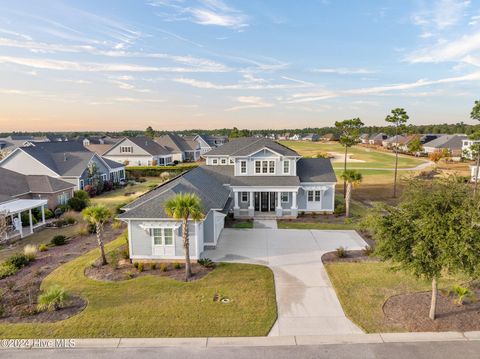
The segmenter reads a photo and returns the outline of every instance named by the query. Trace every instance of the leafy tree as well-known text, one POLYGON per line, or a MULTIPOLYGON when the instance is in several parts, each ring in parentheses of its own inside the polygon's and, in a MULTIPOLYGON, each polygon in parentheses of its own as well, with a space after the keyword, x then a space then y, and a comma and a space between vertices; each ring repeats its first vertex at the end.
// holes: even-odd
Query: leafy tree
MULTIPOLYGON (((476 158, 476 165, 474 191, 475 194, 477 192, 478 178, 477 180, 479 170, 480 162, 480 149, 478 144, 475 144, 471 149, 472 153, 476 158)), ((475 101, 474 105, 470 114, 470 117, 475 120, 480 121, 480 101, 476 100, 478 101, 475 101)), ((471 140, 480 140, 480 131, 477 130, 477 131, 473 133, 470 137, 471 140)))
POLYGON ((155 136, 155 132, 151 126, 148 126, 145 131, 145 136, 149 137, 153 139, 155 136))
MULTIPOLYGON (((347 169, 347 164, 348 148, 353 146, 359 143, 360 130, 364 124, 359 118, 354 118, 352 119, 348 119, 343 121, 339 121, 335 122, 335 126, 337 130, 340 134, 339 141, 341 145, 345 147, 344 168, 344 173, 347 169)), ((346 195, 346 190, 347 184, 344 179, 344 198, 346 195)))
POLYGON ((189 250, 189 235, 188 222, 189 220, 198 221, 204 218, 202 210, 202 206, 200 198, 197 195, 189 193, 181 193, 168 200, 165 205, 165 210, 167 215, 177 220, 182 220, 182 229, 183 245, 184 249, 186 266, 185 267, 185 281, 188 281, 192 274, 189 250))
POLYGON ((423 146, 419 137, 416 137, 409 142, 407 146, 409 152, 415 154, 423 151, 423 146))
POLYGON ((477 279, 480 273, 480 204, 471 193, 469 187, 454 177, 448 177, 431 181, 411 180, 402 197, 401 201, 397 207, 385 205, 372 216, 369 223, 376 241, 376 254, 384 260, 389 260, 398 269, 407 271, 418 277, 432 281, 432 293, 430 313, 430 318, 435 320, 437 292, 437 282, 444 274, 463 274, 477 279))
POLYGON ((480 100, 476 100, 470 114, 471 119, 474 119, 480 121, 480 100))
POLYGON ((100 249, 102 261, 102 265, 107 264, 107 260, 105 254, 104 246, 103 241, 103 233, 104 225, 111 219, 111 214, 107 207, 103 205, 96 205, 85 208, 82 213, 85 220, 87 220, 90 224, 95 225, 95 229, 97 237, 97 242, 100 249))
POLYGON ((405 129, 405 125, 409 117, 406 112, 403 108, 396 108, 391 110, 391 114, 386 116, 385 121, 392 124, 393 124, 395 132, 395 144, 394 148, 395 152, 395 163, 394 180, 393 197, 395 198, 397 195, 397 183, 398 161, 398 136, 401 131, 405 129))
POLYGON ((350 216, 350 204, 351 200, 352 188, 354 185, 359 184, 362 180, 362 175, 360 172, 353 170, 347 170, 342 173, 341 177, 347 184, 345 200, 345 210, 346 208, 345 214, 347 218, 350 216))

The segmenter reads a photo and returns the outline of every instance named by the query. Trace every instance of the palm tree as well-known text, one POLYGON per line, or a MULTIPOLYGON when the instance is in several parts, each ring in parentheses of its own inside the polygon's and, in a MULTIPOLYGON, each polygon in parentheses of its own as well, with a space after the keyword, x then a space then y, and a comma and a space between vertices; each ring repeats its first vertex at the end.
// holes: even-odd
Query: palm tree
POLYGON ((98 245, 101 251, 102 265, 107 264, 104 247, 103 240, 103 228, 105 223, 108 222, 111 217, 111 214, 107 207, 103 205, 97 205, 91 206, 83 210, 82 214, 85 220, 94 225, 95 225, 98 245))
POLYGON ((341 177, 347 184, 346 194, 345 199, 346 217, 349 217, 350 213, 350 207, 352 188, 354 185, 359 184, 362 180, 362 175, 361 173, 354 170, 347 170, 342 173, 341 177))
POLYGON ((189 249, 189 239, 188 220, 190 219, 196 221, 203 219, 202 204, 200 198, 196 195, 192 193, 181 193, 168 200, 165 205, 165 210, 167 215, 177 220, 182 220, 182 230, 183 244, 185 256, 185 281, 188 281, 192 274, 191 267, 189 249))

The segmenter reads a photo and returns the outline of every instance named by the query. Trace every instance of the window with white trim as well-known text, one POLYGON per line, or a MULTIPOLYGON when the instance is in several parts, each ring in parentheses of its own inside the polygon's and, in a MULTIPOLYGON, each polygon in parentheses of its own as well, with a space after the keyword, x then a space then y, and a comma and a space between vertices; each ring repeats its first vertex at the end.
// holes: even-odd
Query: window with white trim
POLYGON ((308 202, 320 202, 321 200, 321 191, 319 190, 309 190, 308 193, 307 198, 308 202))
POLYGON ((154 245, 173 245, 173 229, 171 228, 153 228, 152 230, 152 234, 154 245))
POLYGON ((247 173, 247 161, 243 160, 241 161, 240 162, 240 173, 245 174, 247 173))
POLYGON ((234 164, 234 159, 230 158, 229 161, 230 164, 234 164))
POLYGON ((314 200, 314 191, 308 191, 307 198, 308 202, 313 202, 314 200))
POLYGON ((269 161, 269 173, 275 173, 275 161, 269 161))
POLYGON ((119 151, 120 149, 120 153, 133 153, 133 146, 120 146, 119 151))
POLYGON ((316 202, 320 202, 321 198, 321 191, 317 191, 319 190, 315 191, 315 200, 316 202))
POLYGON ((241 192, 241 201, 242 203, 246 203, 248 202, 248 198, 249 194, 248 192, 241 192))
POLYGON ((212 159, 212 164, 216 165, 217 163, 218 165, 218 160, 216 159, 212 159))
POLYGON ((282 192, 281 195, 281 202, 284 203, 288 203, 289 201, 289 192, 282 192))
POLYGON ((260 172, 261 174, 261 161, 255 161, 255 173, 259 174, 260 172))
POLYGON ((283 165, 283 173, 285 174, 289 174, 290 172, 290 161, 288 160, 284 160, 283 165))
POLYGON ((224 158, 221 159, 221 164, 224 165, 227 163, 227 160, 224 158))
POLYGON ((271 160, 256 160, 255 163, 255 173, 258 174, 262 173, 263 174, 271 174, 275 173, 275 161, 271 160))

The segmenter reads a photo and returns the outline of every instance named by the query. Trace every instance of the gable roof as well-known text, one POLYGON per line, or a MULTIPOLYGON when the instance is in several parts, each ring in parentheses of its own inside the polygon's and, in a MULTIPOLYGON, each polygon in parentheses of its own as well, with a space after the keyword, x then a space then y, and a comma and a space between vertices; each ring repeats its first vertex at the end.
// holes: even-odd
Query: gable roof
POLYGON ((297 175, 301 182, 336 182, 337 179, 330 160, 325 158, 301 158, 297 163, 297 175))
POLYGON ((156 138, 155 137, 154 141, 168 150, 174 153, 177 153, 187 151, 191 151, 197 149, 197 143, 192 139, 185 139, 176 134, 170 133, 156 138))
POLYGON ((0 182, 0 202, 7 200, 10 200, 14 197, 22 194, 31 193, 53 193, 74 188, 75 185, 65 181, 44 175, 24 175, 4 168, 0 168, 0 178, 3 178, 0 182))
MULTIPOLYGON (((129 140, 141 148, 148 153, 153 156, 160 155, 168 155, 172 153, 166 148, 158 143, 147 136, 137 136, 135 137, 125 137, 129 140)), ((116 146, 124 140, 124 139, 118 142, 116 146)))
POLYGON ((107 152, 114 147, 110 144, 91 144, 84 147, 88 149, 88 150, 95 153, 100 156, 104 155, 107 152))
POLYGON ((424 147, 440 148, 459 149, 463 148, 462 147, 462 141, 468 137, 464 135, 444 135, 429 142, 424 145, 424 147))
POLYGON ((92 158, 96 155, 85 148, 81 143, 68 141, 66 142, 45 142, 37 143, 33 146, 19 148, 56 173, 61 176, 70 176, 77 177, 82 175, 92 158))
POLYGON ((221 146, 210 151, 204 155, 205 157, 212 156, 247 156, 260 150, 266 148, 285 156, 300 156, 297 152, 273 140, 265 138, 244 137, 246 138, 239 138, 228 142, 221 146))
POLYGON ((228 201, 230 192, 223 184, 220 177, 213 176, 205 169, 205 165, 191 170, 175 178, 168 182, 164 183, 125 206, 126 212, 117 216, 120 218, 134 219, 155 218, 167 218, 164 207, 167 200, 178 194, 183 193, 195 193, 202 201, 204 214, 206 214, 212 209, 223 209, 228 201))

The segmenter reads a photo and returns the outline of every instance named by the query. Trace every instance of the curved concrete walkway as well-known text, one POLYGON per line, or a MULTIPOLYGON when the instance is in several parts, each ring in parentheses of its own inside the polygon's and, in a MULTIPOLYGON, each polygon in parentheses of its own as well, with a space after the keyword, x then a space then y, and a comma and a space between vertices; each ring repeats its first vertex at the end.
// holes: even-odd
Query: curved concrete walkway
POLYGON ((274 273, 278 310, 278 319, 271 331, 270 336, 354 334, 363 332, 347 318, 344 313, 321 260, 322 255, 341 246, 351 249, 359 249, 364 248, 366 244, 360 236, 354 231, 301 230, 269 229, 224 229, 216 249, 204 251, 203 256, 216 261, 249 263, 266 265, 270 267, 274 273))

